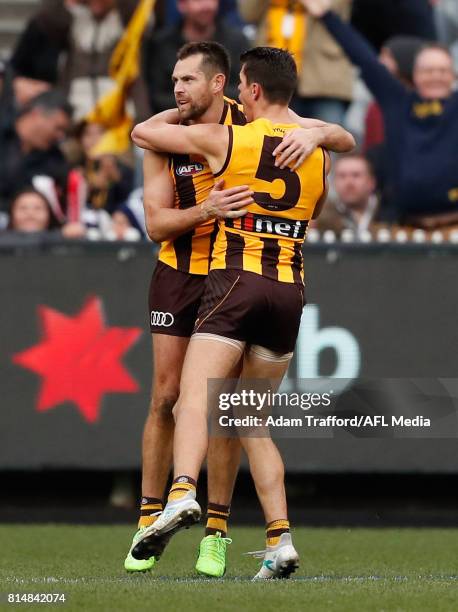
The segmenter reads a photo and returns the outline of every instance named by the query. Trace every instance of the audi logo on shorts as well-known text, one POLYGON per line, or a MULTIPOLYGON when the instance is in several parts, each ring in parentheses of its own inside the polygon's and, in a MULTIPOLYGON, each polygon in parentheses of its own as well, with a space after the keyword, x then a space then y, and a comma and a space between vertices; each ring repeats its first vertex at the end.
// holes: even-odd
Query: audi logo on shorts
POLYGON ((171 313, 167 312, 155 311, 151 311, 151 325, 158 327, 170 327, 174 322, 174 317, 171 313))

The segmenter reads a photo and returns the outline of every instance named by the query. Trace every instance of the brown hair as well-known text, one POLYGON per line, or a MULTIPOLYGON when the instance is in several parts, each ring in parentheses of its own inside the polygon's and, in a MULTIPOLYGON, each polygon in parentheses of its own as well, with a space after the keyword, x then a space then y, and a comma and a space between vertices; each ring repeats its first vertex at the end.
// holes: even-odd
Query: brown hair
POLYGON ((218 73, 222 73, 226 78, 226 82, 229 78, 230 70, 230 60, 228 52, 221 44, 211 41, 206 42, 191 42, 186 44, 179 49, 177 53, 177 60, 182 60, 195 55, 203 55, 202 67, 206 74, 211 77, 218 73))
POLYGON ((288 51, 272 47, 256 47, 242 54, 240 58, 248 84, 257 83, 262 87, 264 95, 267 101, 273 104, 289 104, 292 97, 297 86, 297 68, 293 57, 288 51))
POLYGON ((45 195, 31 185, 29 186, 26 185, 18 190, 13 196, 10 201, 9 206, 9 212, 10 216, 8 225, 7 229, 13 229, 12 223, 13 211, 15 205, 19 198, 21 198, 23 195, 32 194, 39 196, 46 205, 49 213, 49 219, 48 224, 47 231, 60 227, 60 225, 56 218, 49 202, 45 195))

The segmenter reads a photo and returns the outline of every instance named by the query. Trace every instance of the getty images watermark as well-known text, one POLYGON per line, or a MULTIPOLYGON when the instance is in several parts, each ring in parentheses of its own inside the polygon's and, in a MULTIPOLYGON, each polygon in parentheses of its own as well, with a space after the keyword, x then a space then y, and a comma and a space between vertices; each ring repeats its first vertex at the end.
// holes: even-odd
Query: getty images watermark
POLYGON ((333 390, 323 393, 299 393, 295 392, 289 393, 268 390, 264 392, 259 392, 252 389, 243 389, 238 392, 219 393, 218 398, 218 405, 220 410, 228 410, 235 407, 252 407, 259 412, 264 408, 272 407, 278 405, 288 407, 299 407, 304 410, 308 410, 313 407, 317 407, 322 406, 327 407, 331 405, 331 396, 334 392, 333 390))
POLYGON ((287 391, 282 390, 277 381, 258 380, 254 381, 210 381, 208 390, 211 435, 230 436, 258 436, 271 435, 285 437, 333 437, 338 430, 357 437, 457 437, 457 413, 458 401, 444 389, 438 394, 437 381, 426 387, 423 380, 421 387, 411 380, 345 381, 332 379, 308 380, 301 379, 289 384, 287 391))

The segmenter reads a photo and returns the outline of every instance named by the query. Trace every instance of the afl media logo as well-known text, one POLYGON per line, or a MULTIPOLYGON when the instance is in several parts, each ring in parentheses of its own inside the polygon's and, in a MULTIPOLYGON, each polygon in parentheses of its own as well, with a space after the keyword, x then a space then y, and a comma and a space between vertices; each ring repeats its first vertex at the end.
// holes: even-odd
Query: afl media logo
POLYGON ((176 168, 176 175, 182 177, 187 177, 192 176, 204 170, 204 166, 198 162, 185 165, 181 165, 176 168))
POLYGON ((165 312, 155 311, 151 311, 151 325, 157 327, 170 327, 174 322, 174 317, 171 313, 165 312))

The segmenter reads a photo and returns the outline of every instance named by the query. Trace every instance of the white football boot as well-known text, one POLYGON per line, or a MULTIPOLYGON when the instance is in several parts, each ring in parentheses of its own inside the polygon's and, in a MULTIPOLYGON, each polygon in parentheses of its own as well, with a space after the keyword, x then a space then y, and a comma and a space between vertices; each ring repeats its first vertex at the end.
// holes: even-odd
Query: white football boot
POLYGON ((194 497, 195 493, 190 491, 186 495, 179 499, 167 503, 160 516, 153 525, 145 529, 136 545, 132 550, 132 556, 137 559, 146 559, 152 556, 159 557, 165 547, 164 540, 167 544, 173 534, 183 528, 188 528, 199 521, 201 517, 201 509, 194 497))
POLYGON ((288 578, 299 566, 299 556, 293 545, 290 533, 283 533, 280 537, 279 543, 275 546, 266 548, 266 550, 246 553, 258 558, 263 558, 262 566, 252 580, 263 580, 288 578))

